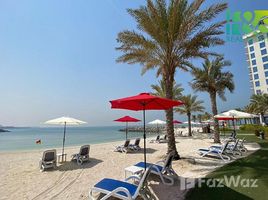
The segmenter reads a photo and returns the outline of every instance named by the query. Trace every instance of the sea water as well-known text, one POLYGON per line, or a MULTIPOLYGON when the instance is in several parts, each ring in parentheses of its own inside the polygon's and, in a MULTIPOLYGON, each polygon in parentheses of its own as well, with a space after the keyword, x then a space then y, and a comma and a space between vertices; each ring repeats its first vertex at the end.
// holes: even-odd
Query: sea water
MULTIPOLYGON (((30 128, 15 128, 7 129, 11 132, 0 132, 0 151, 9 151, 30 150, 34 150, 50 148, 55 148, 62 147, 63 139, 63 127, 53 127, 37 128, 34 127, 30 128), (36 144, 37 140, 41 140, 41 144, 36 144)), ((118 130, 125 127, 114 126, 112 127, 67 127, 66 131, 66 135, 65 146, 77 146, 85 144, 93 144, 110 142, 122 140, 126 139, 125 132, 121 132, 118 130)), ((142 137, 144 133, 132 132, 128 132, 128 138, 142 137)))

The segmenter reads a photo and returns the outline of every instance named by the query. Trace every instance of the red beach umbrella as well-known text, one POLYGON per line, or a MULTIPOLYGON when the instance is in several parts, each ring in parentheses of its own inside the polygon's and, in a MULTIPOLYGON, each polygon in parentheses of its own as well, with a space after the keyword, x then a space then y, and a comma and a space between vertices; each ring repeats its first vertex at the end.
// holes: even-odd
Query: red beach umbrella
POLYGON ((126 122, 126 138, 127 140, 128 128, 128 122, 138 122, 142 120, 140 120, 129 116, 125 116, 123 117, 115 120, 113 121, 122 122, 126 122))
POLYGON ((146 93, 140 93, 139 95, 118 99, 110 101, 112 110, 113 109, 125 109, 129 110, 138 111, 142 110, 143 112, 143 125, 144 125, 143 129, 144 135, 143 133, 144 141, 144 154, 145 170, 146 168, 146 141, 145 120, 145 110, 166 110, 176 106, 182 105, 184 103, 180 101, 176 101, 151 95, 152 94, 146 93))
POLYGON ((182 124, 182 122, 177 120, 173 120, 173 124, 182 124))

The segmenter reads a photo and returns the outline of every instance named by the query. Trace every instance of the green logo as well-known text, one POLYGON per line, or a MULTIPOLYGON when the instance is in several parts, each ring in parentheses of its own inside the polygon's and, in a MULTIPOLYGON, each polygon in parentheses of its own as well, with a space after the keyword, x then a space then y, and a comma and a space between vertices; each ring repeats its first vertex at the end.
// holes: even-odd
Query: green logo
POLYGON ((247 11, 247 12, 236 11, 236 12, 231 13, 231 11, 227 9, 226 18, 226 22, 227 20, 226 27, 226 32, 227 36, 241 36, 245 34, 252 33, 257 33, 259 32, 264 33, 268 33, 268 10, 256 10, 252 12, 247 11))

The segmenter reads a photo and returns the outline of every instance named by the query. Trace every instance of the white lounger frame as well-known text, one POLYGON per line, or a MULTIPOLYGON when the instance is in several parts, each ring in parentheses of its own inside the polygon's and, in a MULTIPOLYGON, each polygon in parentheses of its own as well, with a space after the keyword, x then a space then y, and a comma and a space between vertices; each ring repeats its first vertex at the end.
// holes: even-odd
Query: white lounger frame
POLYGON ((226 151, 227 146, 229 142, 227 141, 222 148, 222 149, 209 148, 208 151, 204 151, 200 150, 197 152, 203 157, 210 155, 215 155, 222 159, 224 162, 229 161, 232 159, 229 156, 225 155, 224 154, 225 150, 226 151), (217 151, 219 153, 214 153, 213 151, 217 151))
POLYGON ((89 195, 90 199, 95 200, 94 194, 92 193, 97 192, 102 193, 106 195, 99 200, 105 200, 112 196, 115 197, 119 198, 123 200, 134 200, 140 195, 141 195, 143 199, 148 200, 152 199, 150 198, 151 194, 146 183, 147 179, 151 172, 151 167, 149 167, 145 172, 142 177, 141 179, 137 176, 134 175, 127 178, 125 181, 126 183, 128 180, 132 180, 135 179, 139 181, 139 184, 133 196, 131 196, 131 195, 127 189, 123 187, 119 187, 115 189, 112 191, 105 190, 98 188, 94 187, 90 190, 89 195), (117 193, 119 192, 123 192, 128 196, 124 196, 117 193))

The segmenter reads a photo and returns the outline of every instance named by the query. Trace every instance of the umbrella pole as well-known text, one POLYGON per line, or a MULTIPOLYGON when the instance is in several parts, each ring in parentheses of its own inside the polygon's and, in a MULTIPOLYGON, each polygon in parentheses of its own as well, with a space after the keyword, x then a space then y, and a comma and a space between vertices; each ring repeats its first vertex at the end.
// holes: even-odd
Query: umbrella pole
POLYGON ((127 138, 128 132, 128 122, 126 122, 126 141, 128 137, 127 138))
POLYGON ((142 125, 144 125, 143 129, 144 135, 143 134, 144 140, 144 157, 145 169, 146 171, 146 137, 145 122, 145 107, 144 105, 143 114, 143 118, 144 124, 142 125))
POLYGON ((63 142, 62 155, 62 163, 63 161, 64 149, 65 141, 66 127, 66 121, 64 124, 64 133, 63 142))
POLYGON ((232 122, 233 120, 233 126, 234 130, 233 128, 234 133, 236 133, 235 121, 234 116, 232 122))

